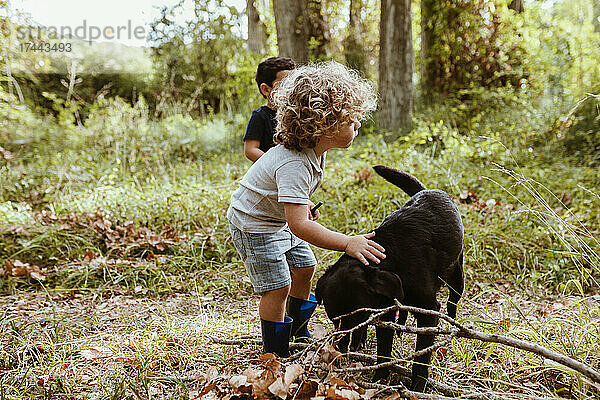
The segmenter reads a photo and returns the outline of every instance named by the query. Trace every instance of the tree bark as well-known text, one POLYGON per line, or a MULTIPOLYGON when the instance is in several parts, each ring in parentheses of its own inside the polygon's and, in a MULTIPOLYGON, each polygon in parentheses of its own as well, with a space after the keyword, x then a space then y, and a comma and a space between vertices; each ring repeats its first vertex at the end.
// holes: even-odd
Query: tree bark
POLYGON ((379 128, 392 133, 392 138, 397 138, 399 134, 410 131, 412 127, 413 95, 413 85, 412 78, 414 66, 414 59, 411 24, 411 0, 381 0, 380 39, 379 68, 379 87, 380 97, 379 128))
POLYGON ((366 69, 366 56, 360 35, 360 13, 363 6, 362 0, 350 0, 348 35, 344 42, 344 55, 348 66, 361 72, 362 74, 366 69))
POLYGON ((592 11, 593 9, 592 16, 593 20, 592 20, 595 32, 600 32, 600 0, 593 0, 592 3, 592 11))
POLYGON ((518 13, 522 13, 524 11, 524 7, 523 0, 512 0, 510 4, 509 3, 508 8, 513 10, 518 13))
POLYGON ((305 16, 306 0, 273 0, 273 7, 276 27, 279 56, 290 57, 300 64, 308 62, 309 57, 308 46, 308 36, 306 28, 305 16))
POLYGON ((266 50, 266 43, 267 39, 266 28, 264 24, 260 19, 258 11, 255 5, 255 0, 247 0, 248 31, 248 37, 247 44, 250 51, 264 55, 266 50))

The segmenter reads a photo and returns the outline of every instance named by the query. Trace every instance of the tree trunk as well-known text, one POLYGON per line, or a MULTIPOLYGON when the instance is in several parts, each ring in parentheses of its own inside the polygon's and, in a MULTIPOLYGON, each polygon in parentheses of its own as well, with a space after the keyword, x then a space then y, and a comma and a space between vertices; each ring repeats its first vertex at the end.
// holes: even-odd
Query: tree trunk
POLYGON ((306 0, 273 0, 273 7, 276 27, 279 56, 290 57, 300 64, 307 62, 309 57, 308 48, 308 37, 306 27, 304 14, 306 5, 306 0))
POLYGON ((518 13, 522 13, 524 11, 524 7, 523 0, 512 0, 510 4, 509 3, 508 8, 513 10, 518 13))
POLYGON ((366 69, 366 55, 360 39, 360 13, 363 6, 362 0, 350 0, 348 35, 344 42, 344 55, 348 66, 361 72, 363 74, 366 69))
POLYGON ((250 51, 264 55, 266 50, 266 43, 267 39, 266 28, 264 24, 260 19, 258 11, 254 4, 255 0, 247 0, 248 31, 248 37, 247 44, 250 51))
POLYGON ((381 0, 380 39, 379 68, 379 88, 380 96, 379 127, 383 130, 392 132, 395 138, 401 133, 410 131, 412 127, 413 95, 413 86, 412 79, 414 64, 411 24, 411 0, 381 0))
POLYGON ((593 0, 592 3, 592 7, 593 13, 592 11, 593 24, 595 32, 600 32, 600 0, 593 0))

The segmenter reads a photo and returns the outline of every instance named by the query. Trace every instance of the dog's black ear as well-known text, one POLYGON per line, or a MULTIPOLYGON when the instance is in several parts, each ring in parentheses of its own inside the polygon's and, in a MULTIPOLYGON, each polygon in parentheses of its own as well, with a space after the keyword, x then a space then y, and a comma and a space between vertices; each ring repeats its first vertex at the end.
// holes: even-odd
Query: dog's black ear
POLYGON ((315 297, 318 305, 320 305, 322 302, 322 297, 321 297, 319 292, 315 290, 315 297))
POLYGON ((317 285, 314 292, 317 303, 317 304, 321 304, 323 299, 322 298, 321 292, 323 284, 320 278, 319 281, 318 280, 317 285))
POLYGON ((373 268, 373 272, 369 276, 369 282, 371 287, 375 293, 390 299, 397 299, 401 302, 404 298, 404 294, 401 280, 399 276, 391 272, 377 268, 373 268))

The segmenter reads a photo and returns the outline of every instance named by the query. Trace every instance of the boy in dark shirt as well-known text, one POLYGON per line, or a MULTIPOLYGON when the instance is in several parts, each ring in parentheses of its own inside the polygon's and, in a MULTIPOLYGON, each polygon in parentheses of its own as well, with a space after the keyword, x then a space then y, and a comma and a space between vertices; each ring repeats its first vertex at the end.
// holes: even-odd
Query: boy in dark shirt
POLYGON ((257 69, 256 80, 259 90, 263 96, 267 100, 267 104, 253 111, 244 136, 244 153, 248 159, 254 162, 269 149, 274 146, 273 137, 275 133, 276 122, 275 119, 276 111, 271 98, 271 93, 282 79, 292 70, 297 66, 291 58, 281 57, 271 57, 260 63, 257 69))

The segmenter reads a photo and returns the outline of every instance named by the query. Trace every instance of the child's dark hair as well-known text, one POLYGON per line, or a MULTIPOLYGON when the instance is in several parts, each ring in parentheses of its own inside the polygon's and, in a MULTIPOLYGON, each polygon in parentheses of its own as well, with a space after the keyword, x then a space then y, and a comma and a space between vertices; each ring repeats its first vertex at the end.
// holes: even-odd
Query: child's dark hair
MULTIPOLYGON (((288 70, 292 70, 296 68, 296 64, 293 59, 285 57, 271 57, 259 63, 257 70, 256 76, 256 80, 259 90, 262 83, 264 83, 271 87, 273 86, 273 82, 275 81, 277 73, 280 71, 288 70)), ((266 97, 263 93, 263 97, 267 98, 266 97)))

